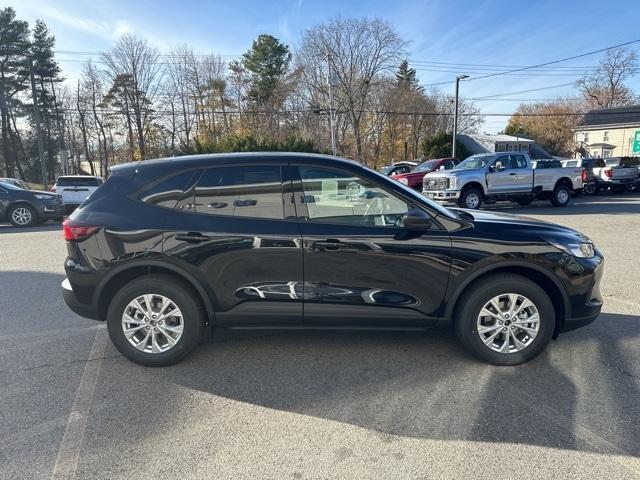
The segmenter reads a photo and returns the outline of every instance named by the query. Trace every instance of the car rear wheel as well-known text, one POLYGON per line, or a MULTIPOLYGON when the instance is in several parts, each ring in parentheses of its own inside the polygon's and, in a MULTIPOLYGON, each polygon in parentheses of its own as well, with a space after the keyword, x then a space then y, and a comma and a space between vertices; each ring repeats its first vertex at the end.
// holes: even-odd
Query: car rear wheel
POLYGON ((562 207, 566 206, 570 203, 571 197, 571 190, 565 185, 557 185, 554 190, 552 194, 551 201, 554 206, 558 207, 562 207))
POLYGON ((107 325, 110 337, 117 349, 129 360, 145 366, 167 366, 178 362, 188 355, 196 346, 202 335, 204 324, 204 315, 197 299, 188 286, 177 278, 167 275, 148 275, 134 280, 127 284, 114 296, 107 313, 107 325))
POLYGON ((28 205, 15 205, 10 209, 8 213, 8 217, 13 226, 20 227, 26 227, 35 225, 38 221, 37 215, 34 209, 28 205))
POLYGON ((469 187, 464 189, 459 199, 458 203, 460 207, 470 209, 479 209, 482 203, 483 197, 482 192, 477 189, 473 187, 469 187))
POLYGON ((464 294, 459 303, 460 307, 456 309, 455 324, 457 336, 463 345, 478 358, 495 365, 516 365, 529 361, 541 353, 550 341, 555 327, 555 315, 552 303, 547 294, 536 283, 517 275, 501 275, 487 278, 474 286, 464 294))

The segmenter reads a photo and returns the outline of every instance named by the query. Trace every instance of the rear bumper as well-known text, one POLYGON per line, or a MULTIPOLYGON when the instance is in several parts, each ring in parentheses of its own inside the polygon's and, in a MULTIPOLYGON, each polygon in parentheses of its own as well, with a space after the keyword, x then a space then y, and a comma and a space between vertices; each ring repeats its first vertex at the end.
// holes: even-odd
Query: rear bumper
POLYGON ((102 320, 96 307, 94 305, 81 303, 76 297, 69 280, 65 278, 61 285, 63 298, 67 306, 75 313, 83 317, 95 320, 102 320))

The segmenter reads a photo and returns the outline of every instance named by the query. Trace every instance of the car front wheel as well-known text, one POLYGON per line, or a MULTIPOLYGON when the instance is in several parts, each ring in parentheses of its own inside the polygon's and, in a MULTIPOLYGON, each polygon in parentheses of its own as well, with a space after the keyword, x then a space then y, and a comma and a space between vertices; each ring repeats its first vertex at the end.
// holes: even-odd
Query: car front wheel
POLYGON ((460 207, 470 209, 479 209, 482 203, 483 197, 482 192, 477 189, 472 187, 467 187, 469 188, 464 189, 461 195, 458 203, 460 207))
POLYGON ((34 209, 27 205, 16 205, 11 208, 8 213, 9 219, 13 226, 20 227, 26 227, 35 225, 38 221, 37 215, 34 209))
POLYGON ((201 337, 204 326, 204 315, 195 296, 187 285, 176 277, 155 274, 138 278, 125 285, 114 297, 109 307, 107 315, 107 326, 110 337, 117 349, 129 360, 147 366, 167 366, 178 362, 188 355, 196 346, 201 337))
POLYGON ((463 345, 478 358, 495 365, 517 365, 531 360, 542 352, 552 337, 556 321, 552 303, 547 294, 535 283, 521 276, 510 275, 490 276, 474 286, 463 295, 456 310, 455 322, 456 334, 463 345))

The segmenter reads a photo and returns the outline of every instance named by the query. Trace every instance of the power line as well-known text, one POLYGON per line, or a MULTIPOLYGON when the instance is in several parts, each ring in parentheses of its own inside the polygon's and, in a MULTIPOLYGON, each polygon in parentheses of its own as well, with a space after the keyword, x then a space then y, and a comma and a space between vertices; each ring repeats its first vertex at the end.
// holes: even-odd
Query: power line
POLYGON ((553 89, 573 85, 575 85, 575 82, 564 83, 560 84, 547 86, 533 89, 522 90, 518 91, 514 91, 497 94, 482 96, 476 98, 476 100, 483 99, 489 99, 502 96, 522 94, 525 93, 530 93, 540 91, 553 89))

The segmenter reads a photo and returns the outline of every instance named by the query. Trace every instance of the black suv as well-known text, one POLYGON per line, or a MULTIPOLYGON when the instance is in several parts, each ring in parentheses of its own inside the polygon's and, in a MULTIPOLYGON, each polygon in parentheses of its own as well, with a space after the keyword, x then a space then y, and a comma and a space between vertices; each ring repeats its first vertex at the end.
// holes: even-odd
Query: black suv
POLYGON ((27 227, 43 223, 51 219, 62 220, 64 213, 64 207, 62 197, 56 194, 42 191, 32 190, 27 190, 8 182, 0 181, 0 221, 8 221, 17 227, 27 227))
POLYGON ((194 156, 141 162, 114 167, 109 179, 64 222, 64 235, 69 245, 63 293, 67 305, 80 315, 106 321, 112 341, 124 356, 143 365, 158 366, 175 363, 187 355, 209 329, 318 329, 374 328, 423 329, 451 320, 462 343, 479 358, 496 365, 515 365, 537 356, 558 333, 586 325, 597 317, 603 305, 599 287, 604 257, 590 239, 573 230, 545 222, 498 213, 446 209, 401 184, 354 162, 321 155, 267 153, 194 156))

